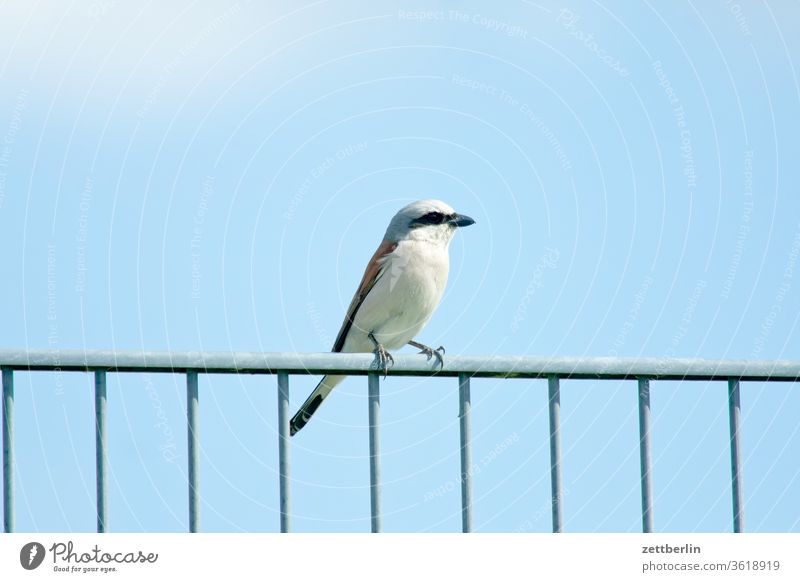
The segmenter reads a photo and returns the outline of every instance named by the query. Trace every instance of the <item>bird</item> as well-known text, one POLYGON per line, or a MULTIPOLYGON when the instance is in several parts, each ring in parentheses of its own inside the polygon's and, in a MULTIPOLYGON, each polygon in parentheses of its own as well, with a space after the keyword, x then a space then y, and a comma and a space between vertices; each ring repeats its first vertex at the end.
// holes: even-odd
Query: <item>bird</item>
MULTIPOLYGON (((408 344, 418 349, 430 359, 434 356, 442 368, 445 349, 441 346, 435 349, 413 340, 429 320, 439 304, 445 289, 449 270, 449 245, 456 229, 474 224, 474 220, 468 216, 460 214, 441 200, 426 199, 413 202, 400 209, 391 220, 380 244, 368 263, 360 283, 350 304, 333 346, 332 352, 374 352, 377 366, 386 375, 394 360, 389 350, 398 349, 408 344)), ((329 394, 347 376, 341 375, 325 375, 290 421, 290 435, 294 435, 303 428, 329 394)))

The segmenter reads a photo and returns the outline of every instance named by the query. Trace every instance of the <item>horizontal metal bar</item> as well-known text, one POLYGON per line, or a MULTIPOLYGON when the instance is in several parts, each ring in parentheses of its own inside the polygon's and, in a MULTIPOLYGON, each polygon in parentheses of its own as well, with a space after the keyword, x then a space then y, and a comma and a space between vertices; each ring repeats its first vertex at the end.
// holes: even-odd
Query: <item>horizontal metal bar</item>
MULTIPOLYGON (((437 360, 420 355, 396 355, 388 375, 421 375, 491 377, 546 378, 554 375, 564 379, 636 379, 640 377, 663 380, 727 380, 731 378, 752 381, 774 380, 779 381, 800 381, 800 360, 749 361, 745 360, 708 360, 689 358, 538 357, 526 356, 448 356, 441 371, 437 360)), ((375 371, 373 354, 313 353, 210 352, 154 352, 99 350, 92 351, 72 350, 27 350, 1 349, 0 366, 18 370, 106 371, 127 372, 141 371, 183 373, 192 370, 202 373, 234 373, 275 374, 279 371, 295 374, 319 374, 342 373, 350 375, 364 375, 375 371)))

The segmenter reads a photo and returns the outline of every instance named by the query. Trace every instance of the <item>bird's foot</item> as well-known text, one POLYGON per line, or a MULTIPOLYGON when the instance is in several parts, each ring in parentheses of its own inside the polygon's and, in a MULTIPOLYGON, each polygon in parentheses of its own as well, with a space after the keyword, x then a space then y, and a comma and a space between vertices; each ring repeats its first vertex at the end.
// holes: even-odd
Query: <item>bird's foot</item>
POLYGON ((375 346, 374 352, 376 359, 375 363, 378 370, 383 370, 384 378, 386 378, 388 374, 388 369, 394 364, 394 360, 392 356, 381 343, 378 342, 372 333, 369 333, 368 336, 375 346))
POLYGON ((420 354, 425 354, 429 360, 433 357, 435 357, 439 363, 440 369, 443 369, 443 356, 446 350, 445 350, 444 346, 439 346, 438 348, 434 349, 424 344, 418 342, 412 341, 409 344, 420 349, 420 354))
POLYGON ((376 368, 383 371, 384 375, 385 379, 388 374, 388 369, 394 364, 394 360, 392 356, 385 348, 382 344, 377 344, 374 352, 376 359, 376 368))

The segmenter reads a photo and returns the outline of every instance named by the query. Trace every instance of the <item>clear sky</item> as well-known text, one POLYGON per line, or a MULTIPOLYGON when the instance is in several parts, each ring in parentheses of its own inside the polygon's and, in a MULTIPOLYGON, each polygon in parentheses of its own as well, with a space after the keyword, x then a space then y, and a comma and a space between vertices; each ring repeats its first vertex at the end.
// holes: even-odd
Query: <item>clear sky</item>
MULTIPOLYGON (((395 2, 125 2, 97 0, 86 3, 10 1, 0 6, 0 243, 4 261, 0 299, 3 347, 180 350, 328 351, 368 259, 395 211, 413 199, 436 197, 478 221, 452 241, 450 282, 440 308, 418 339, 456 354, 681 356, 712 358, 797 359, 800 309, 800 81, 800 12, 796 3, 702 2, 415 2, 400 10, 395 2)), ((92 378, 87 374, 16 373, 17 526, 20 531, 94 530, 94 445, 92 378)), ((179 531, 187 529, 185 386, 181 375, 109 375, 110 531, 179 531)), ((276 387, 274 377, 200 377, 202 530, 211 531, 277 531, 276 387)), ((384 524, 387 531, 459 531, 457 387, 455 380, 392 378, 382 384, 384 524)), ((567 531, 639 531, 640 519, 637 401, 634 382, 567 381, 562 384, 564 526, 567 531)), ((726 384, 661 382, 652 385, 655 528, 659 531, 728 531, 732 528, 726 384)), ((479 531, 550 531, 546 382, 477 379, 472 383, 475 474, 475 528, 479 531)), ((369 531, 366 379, 354 378, 341 385, 292 443, 294 527, 299 531, 369 531)), ((753 531, 800 531, 800 391, 795 383, 741 386, 746 528, 753 531)), ((290 381, 293 412, 318 379, 298 376, 290 381)))

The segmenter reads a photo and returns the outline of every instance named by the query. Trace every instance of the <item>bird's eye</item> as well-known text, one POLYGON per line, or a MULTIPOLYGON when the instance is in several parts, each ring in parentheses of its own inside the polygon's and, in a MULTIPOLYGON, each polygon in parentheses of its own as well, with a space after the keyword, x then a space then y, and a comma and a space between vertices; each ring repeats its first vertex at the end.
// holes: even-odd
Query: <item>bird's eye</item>
POLYGON ((425 215, 429 218, 428 219, 431 224, 441 224, 444 218, 442 214, 438 212, 432 212, 425 215))
POLYGON ((439 212, 434 211, 426 214, 421 217, 418 221, 419 223, 424 224, 437 225, 442 223, 445 218, 443 214, 439 212))

